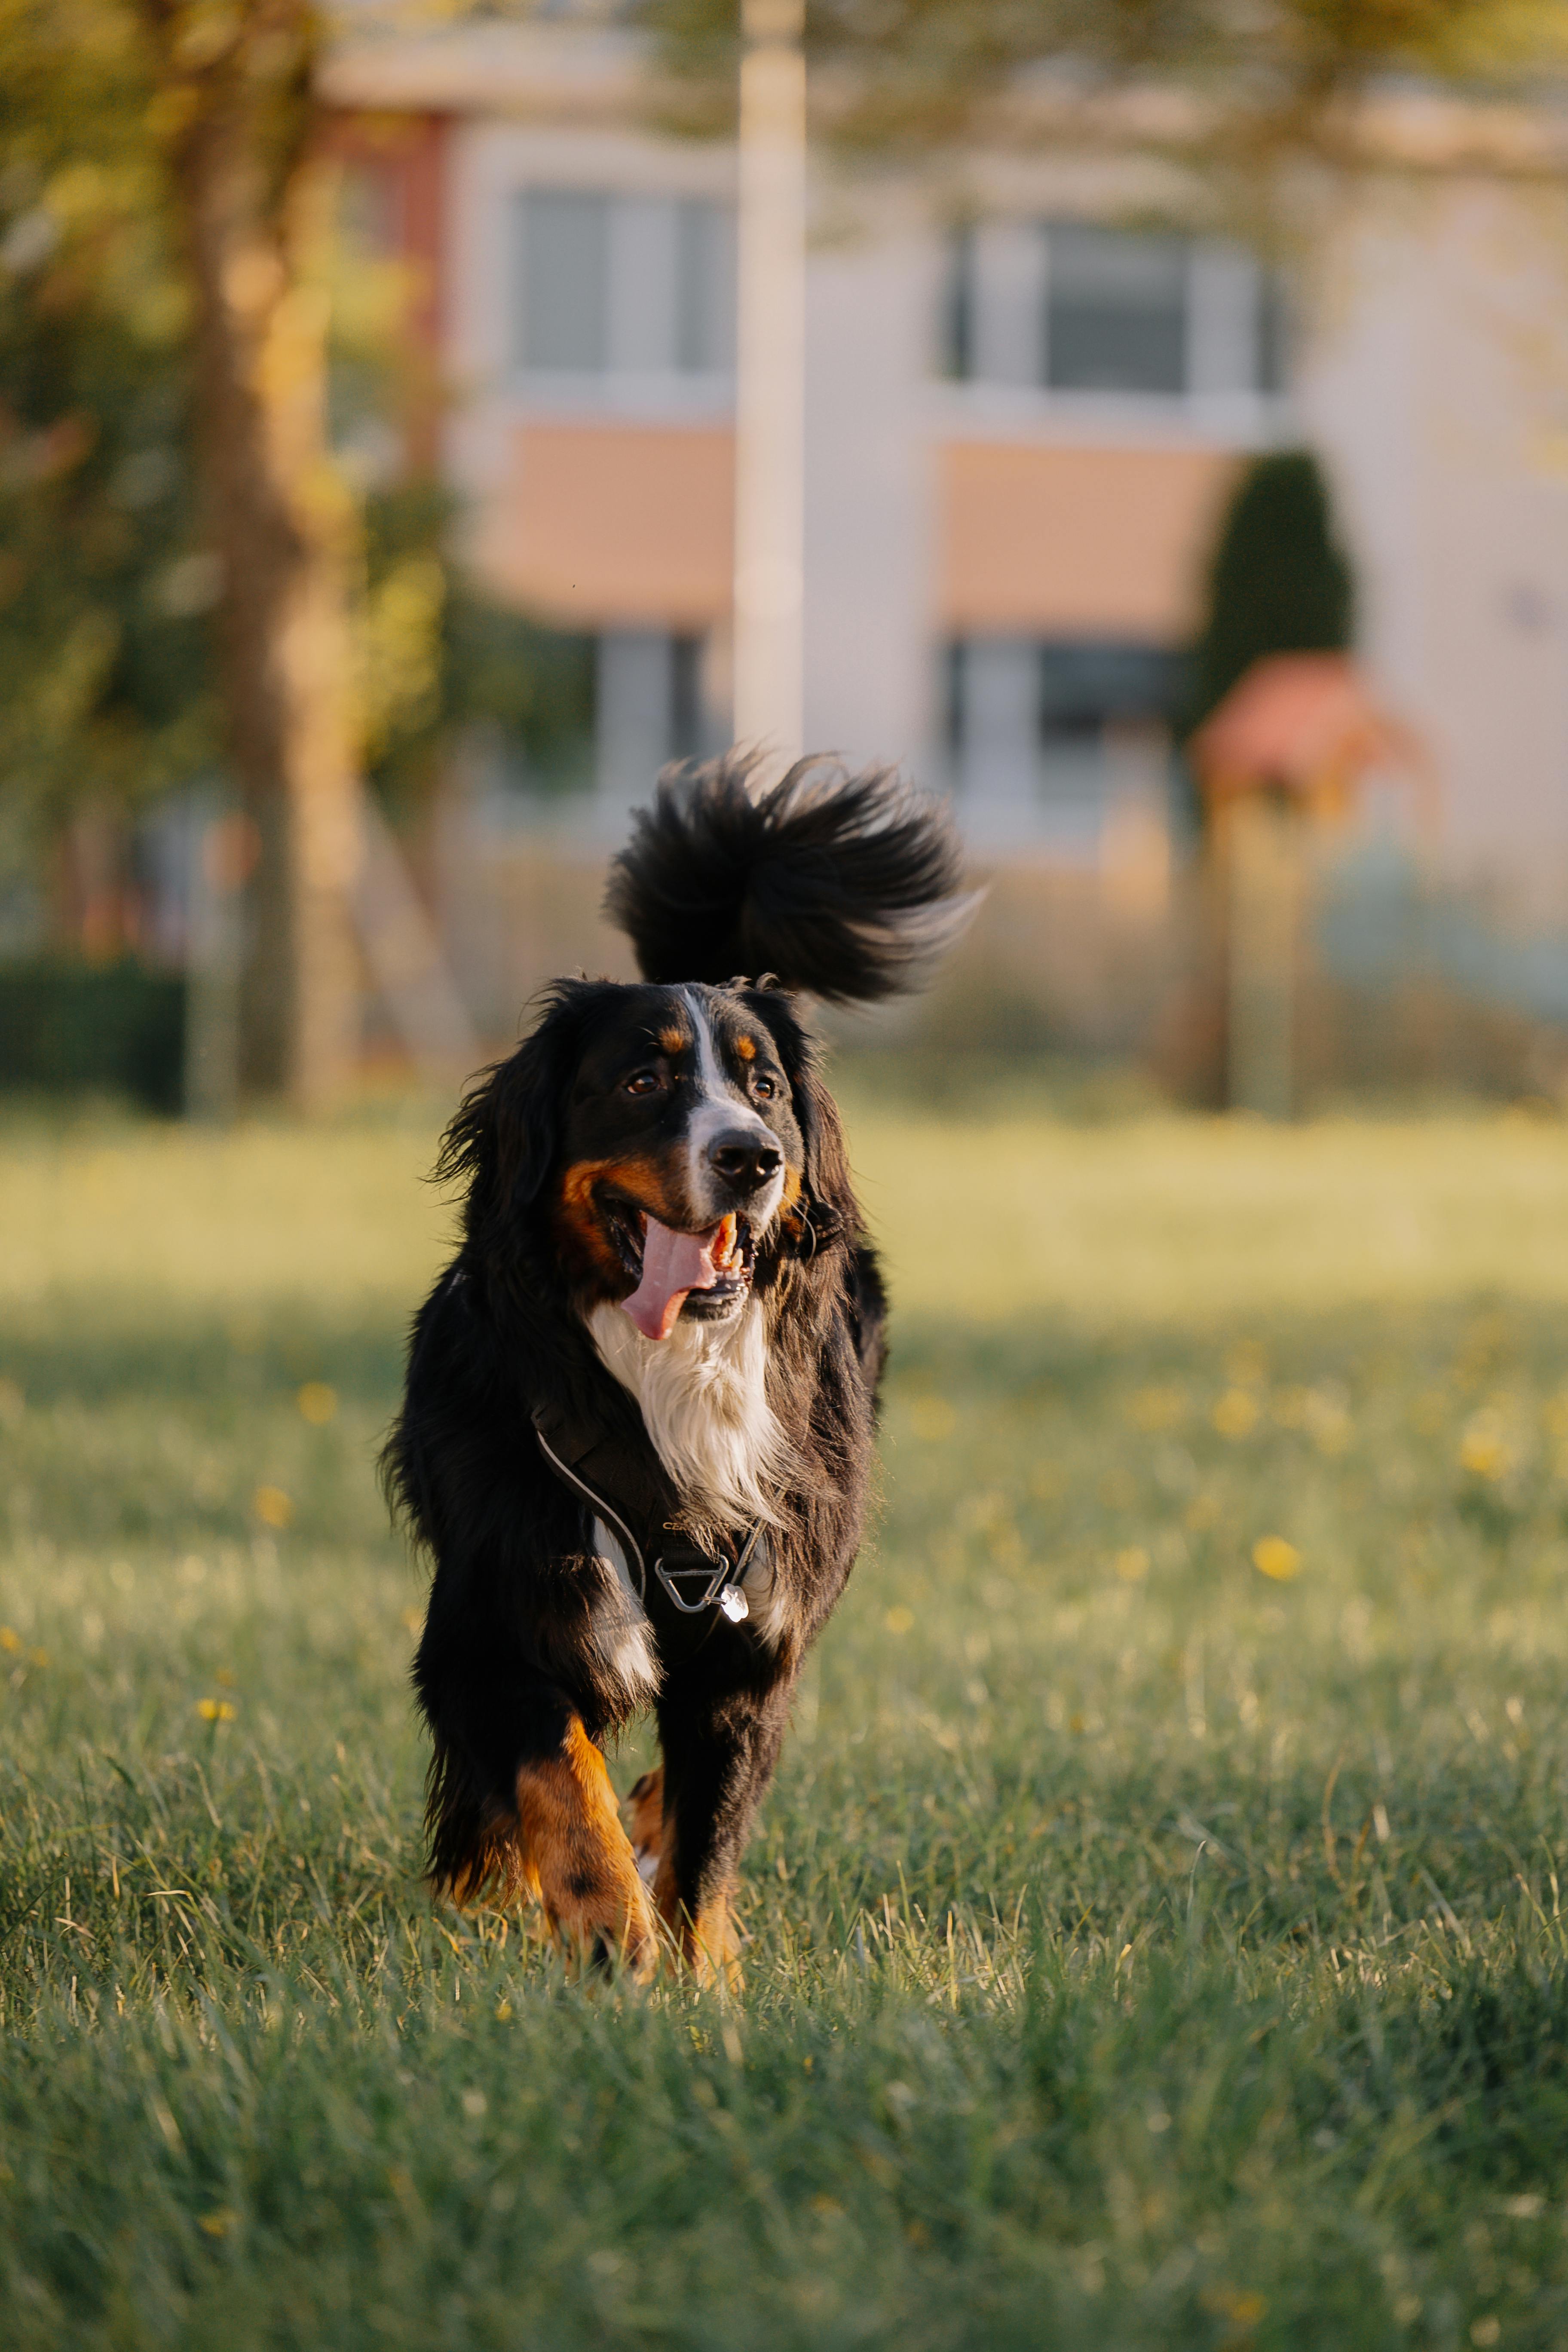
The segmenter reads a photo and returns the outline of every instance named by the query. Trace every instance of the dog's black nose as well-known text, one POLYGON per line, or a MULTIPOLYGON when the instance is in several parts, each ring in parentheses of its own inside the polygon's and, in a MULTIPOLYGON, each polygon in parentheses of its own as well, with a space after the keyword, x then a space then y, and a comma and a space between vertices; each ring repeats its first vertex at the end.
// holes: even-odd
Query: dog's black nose
POLYGON ((763 1136, 732 1133, 717 1137, 708 1150, 709 1164, 722 1180, 740 1192, 758 1191, 779 1171, 783 1156, 778 1147, 763 1136))

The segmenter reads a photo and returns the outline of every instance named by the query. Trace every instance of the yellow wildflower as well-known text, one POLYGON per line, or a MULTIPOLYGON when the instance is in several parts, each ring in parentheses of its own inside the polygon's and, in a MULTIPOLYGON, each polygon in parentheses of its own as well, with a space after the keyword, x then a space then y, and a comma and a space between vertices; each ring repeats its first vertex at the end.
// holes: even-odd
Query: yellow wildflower
POLYGON ((1467 1426, 1460 1444, 1459 1458, 1461 1465, 1469 1475, 1492 1482, 1500 1480, 1511 1465, 1511 1453, 1496 1417, 1486 1412, 1474 1416, 1467 1426))
POLYGON ((280 1530, 289 1527, 294 1515, 294 1507, 289 1496, 276 1486, 263 1485, 256 1488, 252 1500, 252 1507, 256 1517, 267 1527, 280 1530))
POLYGON ((1301 1565, 1301 1556, 1298 1549, 1283 1538, 1270 1535, 1260 1538, 1254 1545, 1251 1557, 1255 1567, 1272 1580, 1288 1581, 1297 1576, 1301 1565))
POLYGON ((1264 2317, 1268 2307, 1265 2298, 1255 2292, 1222 2284, 1205 2290, 1200 2298, 1205 2309, 1240 2327, 1252 2328, 1264 2317))
POLYGON ((1259 1418, 1259 1407, 1256 1396, 1243 1389, 1233 1387, 1221 1395, 1213 1410, 1212 1420, 1215 1430, 1226 1438, 1237 1440, 1248 1436, 1259 1418))

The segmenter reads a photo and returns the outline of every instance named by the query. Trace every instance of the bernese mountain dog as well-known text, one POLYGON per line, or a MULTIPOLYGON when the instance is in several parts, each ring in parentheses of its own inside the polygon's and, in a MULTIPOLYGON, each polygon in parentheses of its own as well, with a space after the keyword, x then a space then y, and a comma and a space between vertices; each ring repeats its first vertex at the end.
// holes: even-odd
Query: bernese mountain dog
POLYGON ((754 1812, 774 1769, 804 1654, 842 1592, 861 1540, 884 1342, 884 1289, 854 1195, 838 1112, 823 1080, 801 997, 864 1003, 913 986, 967 918, 956 839, 942 809, 890 774, 805 761, 765 791, 744 755, 667 775, 611 873, 606 911, 631 938, 643 983, 564 979, 550 987, 531 1034, 468 1094, 445 1139, 437 1173, 465 1187, 461 1246, 414 1322, 404 1402, 384 1457, 389 1492, 435 1571, 413 1679, 434 1742, 426 1811, 431 1881, 459 1902, 537 1896, 556 1938, 586 1959, 649 1975, 663 1948, 700 1978, 734 1978, 736 1871, 754 1812), (632 1790, 628 1836, 605 1766, 605 1739, 651 1707, 663 1761, 632 1790))

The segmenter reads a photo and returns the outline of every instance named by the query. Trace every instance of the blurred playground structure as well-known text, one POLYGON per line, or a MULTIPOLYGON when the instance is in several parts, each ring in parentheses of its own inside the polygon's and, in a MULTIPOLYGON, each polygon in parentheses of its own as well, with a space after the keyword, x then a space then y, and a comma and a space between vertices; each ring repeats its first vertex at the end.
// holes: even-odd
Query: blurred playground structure
MULTIPOLYGON (((1310 234, 1265 233, 1125 113, 1085 109, 1049 78, 1020 93, 1012 143, 932 164, 814 154, 805 296, 803 551, 797 580, 806 746, 902 766, 947 793, 992 895, 967 950, 928 1011, 861 1034, 864 1049, 993 1058, 1058 1055, 1142 1064, 1177 1093, 1282 1113, 1344 1087, 1434 1086, 1555 1095, 1568 1056, 1568 153, 1560 113, 1407 86, 1376 91, 1364 106, 1360 163, 1303 208, 1310 234), (1355 582, 1353 640, 1289 647, 1236 681, 1191 739, 1194 648, 1226 505, 1260 457, 1313 452, 1355 582)), ((356 238, 405 275, 406 417, 345 450, 364 477, 434 463, 455 496, 465 559, 489 595, 535 622, 566 712, 542 750, 470 728, 399 839, 372 813, 355 887, 369 1054, 449 1073, 512 1034, 528 992, 556 970, 619 968, 595 911, 602 863, 663 763, 718 750, 735 723, 736 151, 732 137, 664 133, 638 37, 571 13, 344 37, 322 69, 356 238)), ((135 872, 96 870, 91 821, 71 831, 51 903, 56 942, 120 945, 194 975, 184 1043, 186 1099, 220 1109, 235 940, 226 919, 225 809, 184 795, 141 824, 135 872)), ((13 956, 40 945, 43 898, 18 897, 5 917, 13 956)))

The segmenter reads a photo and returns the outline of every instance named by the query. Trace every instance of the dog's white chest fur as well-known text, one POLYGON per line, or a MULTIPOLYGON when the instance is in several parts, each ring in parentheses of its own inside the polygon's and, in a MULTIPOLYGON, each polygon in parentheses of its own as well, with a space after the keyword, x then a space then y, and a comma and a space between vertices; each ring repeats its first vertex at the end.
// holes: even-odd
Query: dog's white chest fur
POLYGON ((587 1317, 589 1329, 605 1366, 638 1402, 650 1440, 682 1499, 730 1525, 775 1517, 764 1484, 782 1452, 782 1434, 766 1396, 766 1347, 761 1308, 750 1299, 733 1322, 714 1324, 681 1317, 663 1342, 646 1339, 617 1305, 600 1304, 587 1317))

